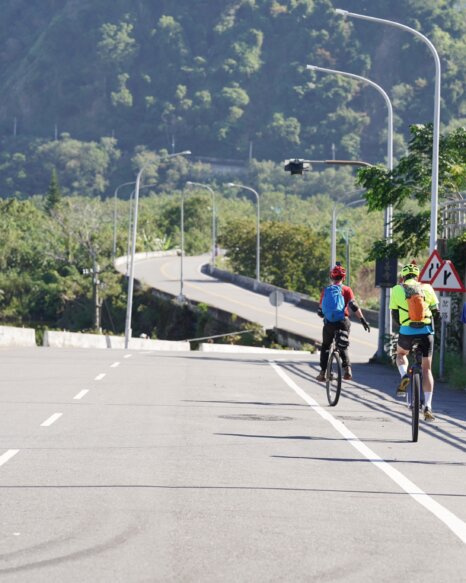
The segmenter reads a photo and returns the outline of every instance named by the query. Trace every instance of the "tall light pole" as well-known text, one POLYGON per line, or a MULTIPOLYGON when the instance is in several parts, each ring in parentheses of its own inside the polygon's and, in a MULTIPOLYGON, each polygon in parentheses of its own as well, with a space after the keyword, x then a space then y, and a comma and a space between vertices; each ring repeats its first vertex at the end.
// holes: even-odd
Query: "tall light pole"
POLYGON ((439 161, 440 109, 441 81, 441 63, 436 48, 430 40, 418 31, 401 23, 379 18, 350 12, 340 9, 335 9, 336 13, 345 17, 350 17, 388 25, 411 33, 422 40, 428 47, 434 57, 435 65, 435 86, 434 105, 433 128, 432 169, 431 200, 431 208, 430 241, 429 248, 431 252, 437 248, 438 203, 438 183, 439 161))
POLYGON ((184 199, 185 197, 183 188, 181 195, 181 207, 180 230, 180 247, 181 251, 180 258, 180 292, 178 298, 179 303, 182 304, 185 302, 184 289, 184 199))
MULTIPOLYGON (((134 260, 136 244, 139 194, 141 177, 143 173, 149 165, 153 164, 153 162, 149 162, 142 166, 137 175, 135 186, 134 207, 132 235, 131 257, 128 281, 128 295, 125 328, 125 349, 128 349, 129 344, 129 340, 131 336, 131 323, 134 281, 134 260)), ((164 156, 162 159, 163 160, 179 156, 192 154, 189 150, 164 156)))
POLYGON ((216 245, 216 208, 215 193, 213 189, 209 185, 201 183, 189 181, 186 184, 190 186, 197 186, 201 188, 207 189, 211 193, 212 199, 212 266, 215 267, 216 245))
POLYGON ((116 239, 117 225, 116 227, 117 221, 117 196, 119 189, 125 186, 130 185, 135 185, 135 180, 130 182, 122 183, 115 189, 114 194, 114 198, 113 221, 113 237, 112 256, 115 260, 116 252, 116 239))
MULTIPOLYGON (((134 188, 131 192, 129 200, 129 213, 128 226, 127 243, 126 266, 126 276, 128 276, 129 270, 130 253, 131 243, 132 223, 132 219, 133 199, 135 190, 134 188)), ((141 190, 155 186, 157 184, 148 184, 150 185, 145 185, 140 188, 141 190)), ((135 182, 131 183, 135 185, 135 182)))
POLYGON ((260 198, 258 193, 252 188, 247 186, 241 185, 234 183, 228 183, 226 187, 233 187, 247 190, 251 192, 255 195, 257 204, 256 223, 256 281, 260 283, 260 198))
MULTIPOLYGON (((387 106, 388 113, 387 120, 387 166, 389 171, 393 171, 393 110, 391 102, 387 94, 381 86, 369 79, 365 77, 343 71, 309 65, 307 65, 307 69, 329 73, 352 78, 365 83, 376 89, 382 96, 387 106)), ((391 316, 389 308, 391 289, 386 287, 381 287, 380 294, 379 328, 378 351, 378 357, 382 358, 384 354, 384 335, 391 335, 391 316)), ((384 215, 384 237, 387 242, 391 242, 393 233, 392 226, 392 218, 393 210, 391 204, 385 208, 384 215)))

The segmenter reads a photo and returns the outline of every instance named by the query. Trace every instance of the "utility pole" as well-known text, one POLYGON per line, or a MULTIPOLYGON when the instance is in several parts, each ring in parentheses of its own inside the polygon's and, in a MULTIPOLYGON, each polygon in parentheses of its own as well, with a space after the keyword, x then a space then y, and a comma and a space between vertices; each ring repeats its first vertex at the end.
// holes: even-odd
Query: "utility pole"
POLYGON ((93 265, 92 269, 83 268, 83 275, 92 275, 93 291, 93 324, 94 328, 99 334, 102 333, 101 324, 101 307, 102 305, 100 299, 99 286, 100 288, 101 282, 99 276, 100 272, 100 268, 96 261, 95 254, 93 257, 93 265))

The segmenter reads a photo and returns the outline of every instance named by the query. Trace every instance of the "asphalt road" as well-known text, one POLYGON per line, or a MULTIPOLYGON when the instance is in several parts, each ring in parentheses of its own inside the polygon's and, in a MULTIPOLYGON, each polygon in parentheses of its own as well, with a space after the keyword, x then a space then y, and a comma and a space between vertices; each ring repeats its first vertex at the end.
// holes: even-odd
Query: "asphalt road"
MULTIPOLYGON (((244 318, 262 325, 266 329, 274 327, 276 322, 276 309, 270 303, 268 297, 246 290, 235 285, 223 282, 204 274, 200 270, 202 264, 208 262, 208 256, 184 257, 183 280, 183 293, 188 298, 206 303, 238 315, 244 318)), ((148 285, 175 295, 180 294, 180 257, 162 257, 135 262, 135 277, 148 285)), ((303 336, 321 341, 322 333, 322 321, 315 313, 284 302, 278 309, 278 327, 285 329, 303 336)), ((352 321, 350 354, 353 362, 367 362, 377 350, 378 331, 374 329, 368 334, 357 319, 352 321)))
POLYGON ((316 355, 305 358, 286 354, 272 362, 262 356, 197 353, 156 353, 38 348, 1 350, 0 403, 0 580, 4 582, 125 582, 201 583, 242 582, 465 582, 466 565, 466 411, 464 394, 440 389, 435 402, 436 424, 422 424, 419 443, 413 445, 405 406, 392 399, 393 371, 380 365, 355 364, 355 382, 346 383, 337 408, 327 407, 324 388, 315 381, 316 355))

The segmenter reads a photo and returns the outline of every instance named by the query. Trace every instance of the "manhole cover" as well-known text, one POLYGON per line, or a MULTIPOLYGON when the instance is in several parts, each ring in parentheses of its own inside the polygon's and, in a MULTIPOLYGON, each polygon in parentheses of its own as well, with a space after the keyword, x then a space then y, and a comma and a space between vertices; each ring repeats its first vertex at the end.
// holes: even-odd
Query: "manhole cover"
POLYGON ((258 421, 284 421, 293 419, 287 416, 267 415, 242 414, 235 415, 224 415, 218 416, 221 418, 235 420, 258 421))

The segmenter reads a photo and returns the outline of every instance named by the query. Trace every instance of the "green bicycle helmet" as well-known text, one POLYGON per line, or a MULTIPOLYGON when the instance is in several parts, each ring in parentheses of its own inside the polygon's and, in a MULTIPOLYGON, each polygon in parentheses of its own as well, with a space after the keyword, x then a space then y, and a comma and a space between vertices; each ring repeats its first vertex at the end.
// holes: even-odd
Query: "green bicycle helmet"
POLYGON ((404 278, 409 277, 407 276, 411 275, 415 277, 418 277, 420 273, 420 269, 419 268, 415 263, 411 263, 403 266, 400 272, 400 275, 404 278))

